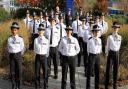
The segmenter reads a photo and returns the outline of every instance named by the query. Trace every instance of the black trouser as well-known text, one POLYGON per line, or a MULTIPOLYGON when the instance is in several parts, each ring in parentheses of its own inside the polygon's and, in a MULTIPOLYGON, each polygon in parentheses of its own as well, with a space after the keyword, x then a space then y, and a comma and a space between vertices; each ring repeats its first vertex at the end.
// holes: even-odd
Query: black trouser
POLYGON ((102 47, 102 51, 105 55, 105 51, 106 39, 106 35, 101 35, 100 39, 101 37, 102 47))
POLYGON ((119 61, 119 52, 117 51, 118 52, 113 51, 109 51, 107 61, 106 74, 105 88, 106 89, 108 89, 109 82, 110 72, 112 68, 113 65, 113 89, 117 89, 117 84, 116 86, 117 82, 118 71, 119 61))
POLYGON ((67 56, 63 56, 62 65, 62 78, 61 89, 66 89, 66 84, 67 78, 68 68, 69 66, 70 77, 70 81, 71 89, 76 89, 75 80, 75 60, 76 56, 69 57, 67 56))
POLYGON ((73 33, 73 38, 74 36, 77 40, 78 38, 78 34, 77 33, 73 33))
POLYGON ((22 83, 22 59, 21 52, 17 53, 10 53, 9 57, 10 59, 10 72, 11 76, 12 88, 14 89, 16 86, 16 88, 20 88, 20 87, 22 83))
POLYGON ((36 89, 39 87, 40 87, 40 77, 41 79, 40 74, 40 70, 42 66, 43 74, 43 80, 44 86, 43 84, 44 89, 46 89, 46 88, 48 85, 48 81, 47 68, 47 60, 46 55, 42 55, 36 54, 35 61, 35 85, 36 89))
POLYGON ((50 47, 49 55, 48 62, 48 74, 50 74, 51 70, 51 60, 53 60, 54 71, 54 75, 57 76, 58 74, 58 47, 50 47))
POLYGON ((99 89, 99 75, 100 61, 100 55, 98 54, 91 54, 90 52, 88 59, 88 63, 87 76, 87 80, 86 89, 90 89, 90 82, 91 72, 92 68, 94 68, 95 76, 95 89, 99 89))
POLYGON ((87 74, 87 70, 88 62, 88 58, 87 47, 87 43, 85 42, 83 42, 83 51, 84 61, 85 73, 85 77, 87 74))
POLYGON ((34 42, 35 38, 36 38, 40 35, 36 34, 31 34, 31 39, 29 40, 31 40, 29 44, 29 50, 33 50, 34 48, 34 42))
POLYGON ((78 66, 82 65, 81 64, 81 59, 83 51, 83 38, 81 37, 79 37, 78 40, 80 47, 80 51, 78 55, 78 66))

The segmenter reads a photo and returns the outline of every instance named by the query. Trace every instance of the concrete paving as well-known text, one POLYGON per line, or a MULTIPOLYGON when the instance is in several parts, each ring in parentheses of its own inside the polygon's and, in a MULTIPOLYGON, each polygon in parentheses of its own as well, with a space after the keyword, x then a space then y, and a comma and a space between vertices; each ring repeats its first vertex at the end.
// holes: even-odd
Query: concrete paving
MULTIPOLYGON (((86 77, 84 77, 84 72, 83 74, 84 68, 83 67, 79 67, 79 69, 77 66, 76 71, 76 84, 77 88, 75 89, 87 89, 85 88, 86 86, 86 77)), ((52 70, 51 77, 49 79, 49 85, 48 89, 61 89, 61 67, 59 67, 59 76, 57 80, 53 79, 53 67, 52 70)), ((0 79, 0 89, 11 89, 11 84, 9 80, 0 79)), ((70 82, 69 75, 68 73, 67 85, 67 89, 71 89, 70 86, 70 82)), ((92 76, 91 81, 91 89, 94 89, 94 79, 92 76)), ((34 89, 34 87, 27 86, 23 86, 23 89, 34 89)), ((123 86, 125 87, 120 87, 117 89, 128 89, 128 86, 123 86)), ((42 87, 41 89, 43 89, 42 87)))

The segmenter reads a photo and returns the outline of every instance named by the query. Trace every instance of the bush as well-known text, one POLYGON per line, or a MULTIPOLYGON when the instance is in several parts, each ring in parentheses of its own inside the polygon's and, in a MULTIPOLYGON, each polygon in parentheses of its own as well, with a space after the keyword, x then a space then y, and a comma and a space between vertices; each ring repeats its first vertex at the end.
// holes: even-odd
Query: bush
POLYGON ((109 17, 112 21, 117 21, 121 24, 125 24, 128 23, 128 16, 122 15, 113 15, 109 17))
POLYGON ((21 8, 17 10, 14 16, 14 18, 24 18, 26 15, 26 11, 29 10, 31 16, 32 14, 33 16, 33 12, 36 12, 37 16, 38 14, 39 16, 41 9, 37 8, 21 8))
POLYGON ((9 18, 9 13, 5 11, 5 9, 1 7, 0 8, 0 22, 5 20, 9 18))

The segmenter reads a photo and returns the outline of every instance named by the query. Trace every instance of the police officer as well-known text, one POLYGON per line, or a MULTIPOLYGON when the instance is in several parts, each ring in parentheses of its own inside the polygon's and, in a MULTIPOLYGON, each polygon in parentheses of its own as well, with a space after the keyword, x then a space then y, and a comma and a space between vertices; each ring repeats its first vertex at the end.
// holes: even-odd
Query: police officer
POLYGON ((66 28, 67 36, 63 37, 60 42, 59 46, 59 50, 63 56, 62 63, 62 78, 61 89, 66 89, 66 85, 67 77, 68 68, 69 66, 70 75, 70 79, 71 89, 76 89, 75 80, 75 67, 76 69, 75 64, 76 55, 79 53, 80 49, 77 39, 72 36, 72 30, 74 30, 70 27, 68 27, 66 28))
POLYGON ((107 56, 108 54, 107 59, 106 75, 105 88, 106 89, 110 89, 108 88, 109 82, 110 72, 111 68, 113 71, 113 89, 117 89, 117 80, 118 74, 119 60, 119 52, 121 44, 122 37, 118 34, 118 29, 119 31, 120 26, 118 22, 113 22, 113 27, 112 25, 113 30, 112 34, 108 36, 107 41, 106 50, 107 56), (113 66, 113 70, 112 67, 112 65, 113 66))
POLYGON ((56 22, 55 18, 52 18, 51 21, 51 25, 47 30, 46 28, 46 33, 45 34, 48 39, 49 39, 50 47, 49 55, 48 62, 48 67, 49 67, 48 72, 50 75, 51 67, 51 61, 53 61, 54 71, 54 79, 57 79, 58 77, 58 46, 60 39, 60 31, 58 27, 56 26, 56 22))
POLYGON ((30 30, 31 40, 30 38, 31 41, 29 47, 30 50, 33 50, 34 48, 34 39, 38 37, 38 28, 39 24, 40 24, 38 20, 37 19, 35 11, 33 14, 33 19, 30 23, 30 30))
POLYGON ((47 71, 47 57, 49 50, 49 42, 47 38, 46 39, 44 35, 45 29, 43 26, 43 24, 40 24, 38 29, 39 35, 39 37, 34 40, 34 52, 36 53, 35 62, 35 79, 36 77, 35 81, 36 79, 35 84, 35 88, 38 89, 39 89, 40 85, 40 77, 41 79, 40 74, 40 70, 42 66, 43 74, 43 80, 44 86, 43 84, 43 89, 47 89, 48 80, 47 71))
POLYGON ((78 55, 78 67, 80 67, 81 63, 81 59, 83 52, 83 38, 85 30, 84 27, 86 28, 85 24, 85 20, 87 19, 82 19, 82 23, 79 27, 78 34, 78 40, 80 47, 80 51, 78 55))
POLYGON ((69 7, 68 12, 66 15, 66 26, 72 26, 72 22, 73 20, 71 11, 71 7, 70 9, 69 7))
POLYGON ((45 16, 45 20, 42 24, 44 25, 45 29, 49 28, 51 24, 50 25, 48 13, 46 11, 45 16))
POLYGON ((10 69, 11 79, 12 85, 12 89, 21 89, 22 77, 22 55, 24 48, 24 42, 22 37, 18 35, 19 28, 20 28, 17 22, 13 22, 11 27, 11 31, 12 35, 9 37, 7 42, 9 55, 10 61, 10 69))
MULTIPOLYGON (((91 29, 90 29, 90 26, 89 23, 87 21, 85 21, 85 23, 84 23, 84 20, 82 24, 82 29, 86 31, 84 31, 84 36, 83 36, 83 56, 84 56, 84 68, 85 68, 85 78, 87 76, 88 52, 87 52, 87 43, 89 38, 92 36, 91 29), (86 23, 86 24, 85 24, 86 23)), ((85 19, 86 20, 86 19, 85 19)))
POLYGON ((57 25, 57 26, 60 30, 60 39, 67 35, 66 30, 65 32, 66 26, 64 23, 64 18, 62 14, 61 14, 59 18, 59 22, 60 21, 57 25))
POLYGON ((76 19, 77 20, 73 21, 72 25, 73 31, 73 36, 78 39, 78 33, 80 29, 80 27, 82 24, 82 23, 79 19, 79 13, 77 11, 76 15, 76 19))
POLYGON ((99 25, 94 25, 93 27, 92 34, 93 32, 93 36, 90 38, 89 39, 87 43, 87 51, 89 55, 88 57, 88 61, 87 76, 87 80, 86 89, 90 89, 90 82, 91 72, 92 68, 94 68, 95 76, 95 89, 99 89, 99 75, 100 61, 100 54, 102 51, 102 47, 101 40, 98 36, 98 34, 100 30, 101 29, 97 26, 99 25))
POLYGON ((43 13, 41 12, 40 11, 40 15, 39 22, 40 24, 44 22, 45 21, 43 17, 43 13))
MULTIPOLYGON (((66 29, 66 25, 64 23, 64 18, 62 14, 61 14, 59 18, 59 22, 60 21, 57 25, 58 29, 59 27, 60 33, 60 39, 66 36, 67 34, 65 30, 66 29)), ((61 53, 59 51, 60 64, 61 66, 62 62, 62 58, 63 58, 61 53)))
POLYGON ((101 35, 102 47, 102 52, 105 53, 105 49, 106 39, 106 34, 108 30, 108 24, 105 20, 105 17, 103 13, 100 18, 100 20, 99 24, 101 28, 101 35))
POLYGON ((26 29, 29 30, 30 22, 32 19, 30 18, 30 14, 28 10, 27 9, 26 16, 23 20, 25 24, 26 29))

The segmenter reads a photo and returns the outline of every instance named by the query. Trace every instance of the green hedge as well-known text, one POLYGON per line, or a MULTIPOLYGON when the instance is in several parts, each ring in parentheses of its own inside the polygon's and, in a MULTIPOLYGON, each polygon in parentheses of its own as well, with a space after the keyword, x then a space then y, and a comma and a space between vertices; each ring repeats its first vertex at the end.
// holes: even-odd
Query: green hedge
POLYGON ((33 16, 33 11, 34 13, 35 11, 38 16, 40 14, 40 10, 41 12, 42 10, 38 8, 21 8, 17 10, 14 16, 14 18, 24 18, 26 15, 26 11, 29 10, 31 16, 32 14, 33 16))
POLYGON ((7 11, 6 12, 4 8, 0 7, 0 22, 5 20, 9 18, 9 13, 7 11))
POLYGON ((117 21, 121 24, 127 24, 128 22, 128 16, 122 15, 113 15, 109 17, 112 21, 117 21))

